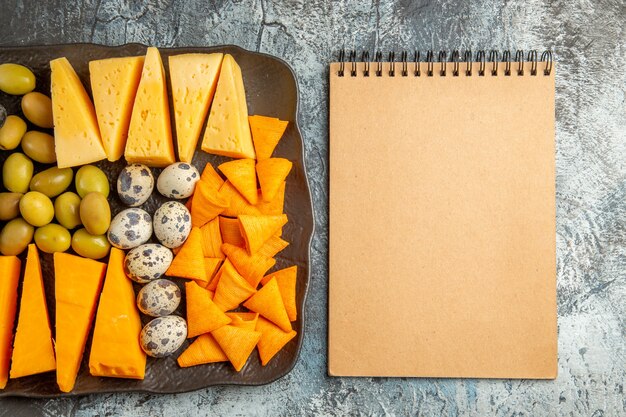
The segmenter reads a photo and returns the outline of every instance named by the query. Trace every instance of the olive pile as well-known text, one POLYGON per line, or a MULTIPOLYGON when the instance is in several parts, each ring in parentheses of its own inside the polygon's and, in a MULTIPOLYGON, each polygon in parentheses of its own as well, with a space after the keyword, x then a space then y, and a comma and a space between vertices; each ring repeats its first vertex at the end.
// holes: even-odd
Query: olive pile
MULTIPOLYGON (((33 239, 40 250, 47 253, 62 252, 70 248, 83 257, 98 259, 105 257, 111 248, 106 235, 112 218, 107 198, 109 193, 108 177, 98 168, 90 165, 82 166, 75 174, 72 168, 44 167, 56 163, 54 138, 50 133, 28 129, 27 121, 17 115, 6 115, 4 108, 0 105, 0 150, 12 151, 20 147, 22 152, 14 152, 7 157, 2 166, 2 185, 4 189, 0 194, 0 221, 6 223, 0 232, 0 254, 5 255, 19 255, 33 239), (76 191, 69 190, 73 183, 76 191), (71 236, 69 231, 78 228, 71 236), (36 172, 43 163, 44 168, 36 172)), ((15 64, 1 64, 0 69, 0 90, 10 95, 22 95, 21 107, 24 118, 37 128, 49 129, 53 127, 51 98, 41 93, 32 91, 35 87, 35 76, 28 68, 15 64)))

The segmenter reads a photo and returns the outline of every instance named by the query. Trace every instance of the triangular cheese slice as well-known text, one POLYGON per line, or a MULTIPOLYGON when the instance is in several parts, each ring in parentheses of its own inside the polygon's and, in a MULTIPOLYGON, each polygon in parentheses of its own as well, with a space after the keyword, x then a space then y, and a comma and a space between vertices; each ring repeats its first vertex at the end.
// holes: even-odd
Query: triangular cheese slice
POLYGON ((262 333, 244 328, 227 325, 216 330, 211 333, 238 373, 242 369, 251 353, 256 346, 262 333))
POLYGON ((239 66, 231 55, 226 54, 223 59, 218 83, 214 99, 211 108, 201 148, 206 152, 236 158, 256 158, 248 121, 248 113, 244 85, 241 70, 239 66))
POLYGON ((97 60, 89 62, 90 81, 98 123, 105 152, 109 161, 116 161, 120 159, 124 152, 135 97, 139 83, 144 62, 144 56, 136 57, 122 57, 97 60))
POLYGON ((275 265, 276 261, 275 259, 264 256, 258 253, 251 255, 244 249, 239 247, 228 244, 223 244, 222 249, 228 258, 228 259, 239 273, 244 277, 253 288, 256 288, 263 277, 264 274, 275 265))
POLYGON ((271 280, 252 296, 244 303, 244 307, 261 315, 271 321, 278 326, 284 331, 288 332, 292 329, 290 321, 283 303, 279 288, 275 278, 271 280))
POLYGON ((189 338, 210 332, 231 322, 231 319, 225 315, 223 311, 212 301, 208 290, 202 288, 194 281, 185 283, 186 295, 187 321, 188 330, 187 337, 189 338))
MULTIPOLYGON (((268 215, 281 215, 284 211, 284 202, 285 196, 286 182, 283 182, 280 186, 273 199, 269 202, 264 202, 260 197, 259 202, 255 207, 263 214, 268 215)), ((261 191, 258 192, 261 194, 261 191)))
POLYGON ((222 350, 211 334, 202 334, 176 359, 180 367, 187 367, 210 363, 223 362, 228 361, 228 358, 222 350))
POLYGON ((61 392, 69 392, 73 389, 82 358, 85 345, 90 331, 105 273, 106 265, 100 262, 65 253, 56 252, 54 256, 55 284, 56 313, 55 324, 56 332, 55 345, 57 364, 57 382, 61 392))
POLYGON ((281 270, 270 273, 261 280, 261 284, 265 285, 270 279, 275 278, 278 284, 282 299, 290 321, 294 322, 297 318, 296 292, 297 276, 297 266, 293 266, 281 270))
POLYGON ((296 331, 292 330, 286 332, 271 322, 260 316, 257 322, 256 331, 260 332, 262 335, 257 345, 262 366, 264 366, 291 340, 297 335, 296 331))
POLYGON ((258 215, 262 214, 256 206, 250 204, 232 184, 230 181, 226 181, 220 189, 220 194, 228 203, 228 207, 220 214, 230 217, 236 217, 241 214, 258 215))
POLYGON ((287 223, 288 219, 286 215, 282 214, 283 215, 264 215, 260 216, 242 215, 238 216, 240 223, 242 234, 246 242, 246 245, 250 254, 255 254, 269 238, 280 232, 282 227, 287 223))
POLYGON ((64 168, 88 164, 107 158, 102 142, 94 107, 84 87, 69 61, 64 57, 50 61, 51 75, 51 92, 54 126, 55 151, 57 159, 57 167, 64 168))
POLYGON ((258 162, 256 166, 256 170, 262 192, 263 200, 266 202, 270 202, 273 200, 280 189, 291 169, 293 164, 289 160, 282 158, 269 158, 258 162))
POLYGON ((192 227, 191 232, 171 263, 165 274, 168 276, 179 277, 206 282, 207 280, 202 247, 202 233, 198 227, 192 227))
POLYGON ((157 48, 149 47, 147 51, 141 77, 134 104, 128 133, 128 137, 125 149, 125 158, 128 163, 139 163, 155 167, 164 167, 175 162, 175 157, 171 131, 168 97, 165 74, 160 54, 157 48))
POLYGON ((255 167, 255 161, 252 159, 241 159, 223 163, 218 167, 220 170, 237 190, 240 194, 244 196, 252 206, 258 202, 257 185, 257 181, 255 167))
POLYGON ((138 336, 142 328, 141 318, 137 309, 135 296, 132 283, 126 276, 124 270, 124 251, 113 247, 110 253, 106 276, 98 308, 89 360, 90 375, 108 377, 139 379, 144 379, 146 364, 146 355, 140 345, 138 336))
POLYGON ((15 317, 17 302, 17 291, 20 275, 21 261, 15 256, 0 256, 0 356, 0 389, 5 388, 9 375, 9 368, 11 357, 14 321, 15 317))
POLYGON ((224 262, 222 268, 218 274, 219 275, 213 300, 224 312, 238 307, 240 303, 247 299, 257 290, 249 284, 235 269, 230 262, 224 262))
POLYGON ((288 122, 274 118, 263 116, 255 115, 249 117, 249 122, 250 126, 257 158, 260 161, 264 159, 270 158, 275 148, 282 137, 287 127, 288 122))
POLYGON ((220 228, 219 219, 216 217, 200 228, 202 235, 202 244, 204 257, 217 258, 224 258, 224 255, 221 249, 222 239, 220 228))
POLYGON ((56 362, 44 289, 39 255, 35 244, 29 244, 22 288, 18 322, 13 349, 10 377, 14 378, 46 372, 56 369, 56 362))
POLYGON ((202 128, 215 92, 223 55, 222 53, 203 54, 198 53, 169 56, 169 71, 174 110, 178 153, 180 161, 191 163, 202 128))

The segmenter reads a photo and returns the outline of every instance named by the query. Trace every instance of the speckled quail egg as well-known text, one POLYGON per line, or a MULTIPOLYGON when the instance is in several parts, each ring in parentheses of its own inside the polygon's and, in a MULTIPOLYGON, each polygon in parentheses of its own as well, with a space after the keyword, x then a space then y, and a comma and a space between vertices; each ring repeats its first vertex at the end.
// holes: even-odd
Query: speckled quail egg
POLYGON ((166 279, 157 279, 145 285, 139 292, 137 296, 137 304, 140 311, 148 316, 159 317, 166 316, 172 314, 176 309, 180 303, 181 299, 181 292, 178 286, 173 282, 166 279))
POLYGON ((176 248, 183 244, 192 229, 191 216, 188 210, 181 202, 171 201, 165 203, 158 208, 155 213, 153 222, 155 235, 161 244, 169 248, 176 248))
POLYGON ((145 325, 140 334, 140 345, 147 355, 158 358, 165 357, 172 354, 178 350, 185 340, 187 336, 187 325, 185 320, 181 317, 172 315, 156 318, 145 325))
POLYGON ((152 234, 152 225, 151 216, 144 210, 137 208, 129 208, 118 213, 111 222, 107 237, 110 243, 114 246, 121 249, 130 249, 138 246, 148 241, 152 234))
POLYGON ((198 171, 193 165, 182 162, 178 162, 168 166, 162 171, 157 180, 157 188, 160 193, 168 198, 181 199, 189 197, 193 194, 196 182, 200 179, 200 175, 198 171))
POLYGON ((159 278, 167 271, 173 259, 173 255, 170 249, 160 244, 148 243, 136 247, 132 249, 126 254, 124 266, 128 277, 132 280, 139 283, 146 283, 159 278))
POLYGON ((123 169, 120 173, 117 180, 117 190, 120 200, 126 205, 132 207, 136 207, 141 205, 149 199, 154 187, 154 178, 150 168, 141 164, 130 164, 123 169))

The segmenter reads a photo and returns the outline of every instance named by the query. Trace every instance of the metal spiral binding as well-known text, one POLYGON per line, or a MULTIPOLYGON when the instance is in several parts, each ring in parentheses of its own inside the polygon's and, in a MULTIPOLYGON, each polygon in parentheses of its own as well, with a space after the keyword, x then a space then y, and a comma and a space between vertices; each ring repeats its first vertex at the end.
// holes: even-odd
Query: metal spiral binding
MULTIPOLYGON (((484 50, 480 50, 476 53, 474 62, 471 50, 464 50, 463 55, 463 61, 465 65, 465 76, 472 76, 472 63, 479 62, 478 75, 484 77, 488 60, 491 68, 489 74, 494 77, 499 75, 498 68, 501 61, 504 65, 504 76, 512 76, 512 52, 508 50, 502 51, 501 60, 498 50, 490 50, 488 56, 484 50)), ((550 76, 553 66, 553 53, 546 49, 539 58, 537 50, 530 50, 524 59, 524 50, 516 50, 514 58, 517 64, 516 75, 524 76, 524 62, 530 62, 530 76, 537 76, 539 61, 543 64, 543 76, 550 76)), ((453 50, 448 59, 448 51, 442 49, 438 54, 437 60, 439 67, 439 76, 447 77, 447 62, 453 63, 452 77, 460 76, 461 54, 459 50, 453 50)), ((358 76, 357 55, 357 50, 350 50, 346 60, 346 50, 342 48, 339 52, 339 68, 336 75, 343 77, 346 73, 346 61, 350 62, 349 76, 354 77, 358 76)), ((409 76, 409 58, 408 51, 404 50, 400 54, 400 61, 395 60, 395 51, 390 51, 386 63, 389 65, 387 75, 393 78, 396 74, 396 62, 401 63, 400 76, 405 77, 409 76)), ((362 51, 361 60, 364 64, 363 76, 370 77, 370 66, 372 62, 376 64, 374 76, 382 77, 384 69, 383 52, 377 50, 371 63, 369 51, 362 51)), ((435 58, 434 50, 428 50, 426 54, 426 76, 430 77, 434 76, 435 58)), ((415 50, 412 64, 414 68, 412 72, 413 76, 420 77, 422 73, 421 68, 421 51, 415 50)))

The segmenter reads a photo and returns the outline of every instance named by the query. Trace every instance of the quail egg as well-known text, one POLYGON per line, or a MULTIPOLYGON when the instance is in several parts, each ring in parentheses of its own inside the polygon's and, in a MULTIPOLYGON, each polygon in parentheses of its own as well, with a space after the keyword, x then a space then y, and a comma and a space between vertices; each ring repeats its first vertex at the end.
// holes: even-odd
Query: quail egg
POLYGON ((168 166, 162 171, 157 180, 157 188, 160 193, 168 198, 179 199, 187 198, 193 194, 196 182, 200 179, 200 175, 198 171, 193 165, 183 162, 179 162, 168 166))
POLYGON ((154 187, 154 178, 150 168, 141 164, 130 164, 123 169, 119 175, 117 181, 117 190, 119 198, 126 205, 132 207, 136 207, 141 205, 149 199, 154 187))
POLYGON ((147 355, 158 358, 166 357, 177 351, 184 342, 187 336, 187 325, 185 320, 181 317, 172 315, 156 318, 145 325, 140 334, 140 345, 147 355))
POLYGON ((114 246, 121 249, 130 249, 138 246, 148 241, 152 234, 152 225, 151 216, 144 210, 137 208, 129 208, 118 213, 111 222, 107 237, 110 243, 114 246))
POLYGON ((187 238, 192 228, 191 216, 188 210, 181 202, 171 201, 165 203, 158 208, 155 213, 153 222, 155 235, 161 244, 169 248, 176 248, 183 244, 187 238))
POLYGON ((173 282, 166 279, 157 279, 145 285, 139 292, 137 296, 137 304, 140 311, 148 316, 159 317, 169 315, 176 310, 181 300, 181 292, 178 286, 173 282))
POLYGON ((159 278, 167 271, 173 259, 173 255, 171 250, 160 244, 148 243, 136 247, 130 250, 126 255, 124 264, 127 276, 132 280, 139 283, 146 283, 159 278))

